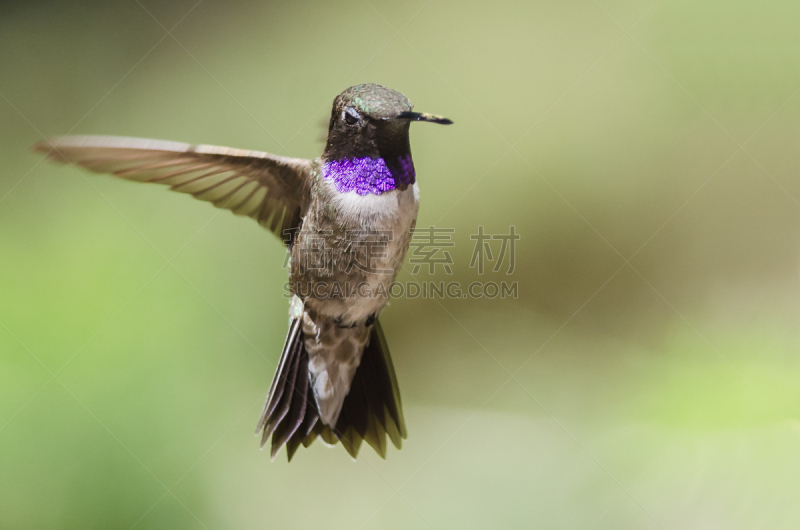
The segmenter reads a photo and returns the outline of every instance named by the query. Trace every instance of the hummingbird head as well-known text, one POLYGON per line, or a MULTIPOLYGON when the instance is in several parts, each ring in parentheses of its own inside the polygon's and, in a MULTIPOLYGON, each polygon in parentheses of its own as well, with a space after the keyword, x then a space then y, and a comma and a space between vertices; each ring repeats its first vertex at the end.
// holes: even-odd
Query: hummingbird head
POLYGON ((440 116, 413 112, 413 104, 400 92, 375 84, 362 84, 348 88, 335 98, 330 121, 327 142, 323 156, 324 160, 333 160, 365 158, 392 160, 406 156, 410 153, 409 134, 410 121, 426 121, 443 124, 449 124, 453 122, 440 116))

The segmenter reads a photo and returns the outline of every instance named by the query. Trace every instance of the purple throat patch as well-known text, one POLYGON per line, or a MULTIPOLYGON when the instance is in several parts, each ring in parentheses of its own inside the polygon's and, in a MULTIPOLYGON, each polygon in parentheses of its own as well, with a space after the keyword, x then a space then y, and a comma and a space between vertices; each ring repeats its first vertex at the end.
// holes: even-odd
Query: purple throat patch
POLYGON ((338 192, 343 193, 354 191, 359 195, 375 194, 379 195, 385 192, 393 190, 400 186, 407 186, 415 183, 415 172, 411 154, 407 154, 397 159, 396 163, 391 165, 396 169, 390 169, 383 158, 374 158, 368 157, 334 160, 326 162, 323 167, 323 176, 327 181, 332 179, 338 192))

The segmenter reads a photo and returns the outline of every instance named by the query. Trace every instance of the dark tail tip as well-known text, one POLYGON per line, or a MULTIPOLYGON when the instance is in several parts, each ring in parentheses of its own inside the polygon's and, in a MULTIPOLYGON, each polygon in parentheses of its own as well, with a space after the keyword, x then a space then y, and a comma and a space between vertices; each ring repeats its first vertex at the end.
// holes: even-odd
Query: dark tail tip
POLYGON ((303 346, 303 334, 299 319, 292 322, 276 374, 256 432, 262 435, 262 448, 271 437, 271 455, 273 459, 283 445, 287 446, 287 455, 290 462, 301 444, 306 448, 318 437, 331 446, 340 441, 351 457, 356 458, 364 440, 382 457, 386 458, 386 436, 399 449, 407 436, 396 378, 386 342, 380 324, 376 321, 345 401, 335 429, 323 424, 320 420, 312 390, 308 383, 308 356, 303 346))
POLYGON ((387 435, 397 449, 402 447, 402 439, 407 437, 399 390, 389 351, 379 321, 376 321, 371 332, 369 343, 365 348, 361 361, 353 380, 349 394, 345 399, 337 425, 337 431, 346 434, 342 441, 346 449, 355 459, 362 441, 366 441, 381 457, 385 458, 387 445, 386 440, 387 435))

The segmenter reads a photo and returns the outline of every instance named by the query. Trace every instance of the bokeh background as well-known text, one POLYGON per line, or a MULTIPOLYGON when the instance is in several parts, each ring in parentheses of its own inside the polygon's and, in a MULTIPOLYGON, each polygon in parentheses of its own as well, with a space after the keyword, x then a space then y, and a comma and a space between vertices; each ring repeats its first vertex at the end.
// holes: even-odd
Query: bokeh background
POLYGON ((800 527, 800 265, 800 39, 797 2, 625 1, 456 2, 444 0, 322 2, 90 0, 7 2, 0 6, 0 528, 343 528, 786 529, 800 527), (409 439, 383 461, 366 446, 355 463, 342 449, 315 444, 287 465, 284 452, 272 463, 252 436, 288 325, 283 246, 255 223, 155 186, 144 186, 43 163, 28 147, 44 136, 69 133, 116 134, 228 145, 304 157, 321 153, 320 135, 334 95, 358 82, 379 82, 408 94, 419 110, 445 114, 454 126, 414 125, 411 140, 423 198, 419 226, 454 228, 453 275, 420 273, 419 280, 518 281, 519 299, 396 299, 382 315, 403 394, 409 439), (479 274, 468 266, 478 225, 493 233, 519 232, 515 271, 479 274))

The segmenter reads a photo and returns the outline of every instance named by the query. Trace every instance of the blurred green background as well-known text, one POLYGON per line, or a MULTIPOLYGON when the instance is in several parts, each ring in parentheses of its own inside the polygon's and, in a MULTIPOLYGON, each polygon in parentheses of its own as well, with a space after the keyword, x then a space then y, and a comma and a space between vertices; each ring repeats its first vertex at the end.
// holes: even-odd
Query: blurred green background
POLYGON ((0 528, 467 528, 664 529, 798 528, 800 484, 800 268, 800 39, 798 2, 587 1, 483 2, 358 0, 351 2, 83 1, 0 3, 0 528), (272 463, 252 436, 288 325, 282 245, 253 222, 165 190, 46 164, 28 148, 43 136, 70 133, 116 134, 228 145, 304 157, 321 153, 320 133, 334 95, 358 82, 376 82, 401 90, 422 110, 453 118, 452 127, 414 125, 411 139, 423 198, 418 226, 455 227, 454 276, 421 274, 419 279, 520 282, 518 300, 394 300, 382 316, 403 394, 409 439, 383 462, 366 446, 355 463, 341 450, 315 444, 287 464, 283 453, 272 463), (468 265, 478 224, 497 234, 514 224, 519 235, 515 272, 478 274, 468 265))

